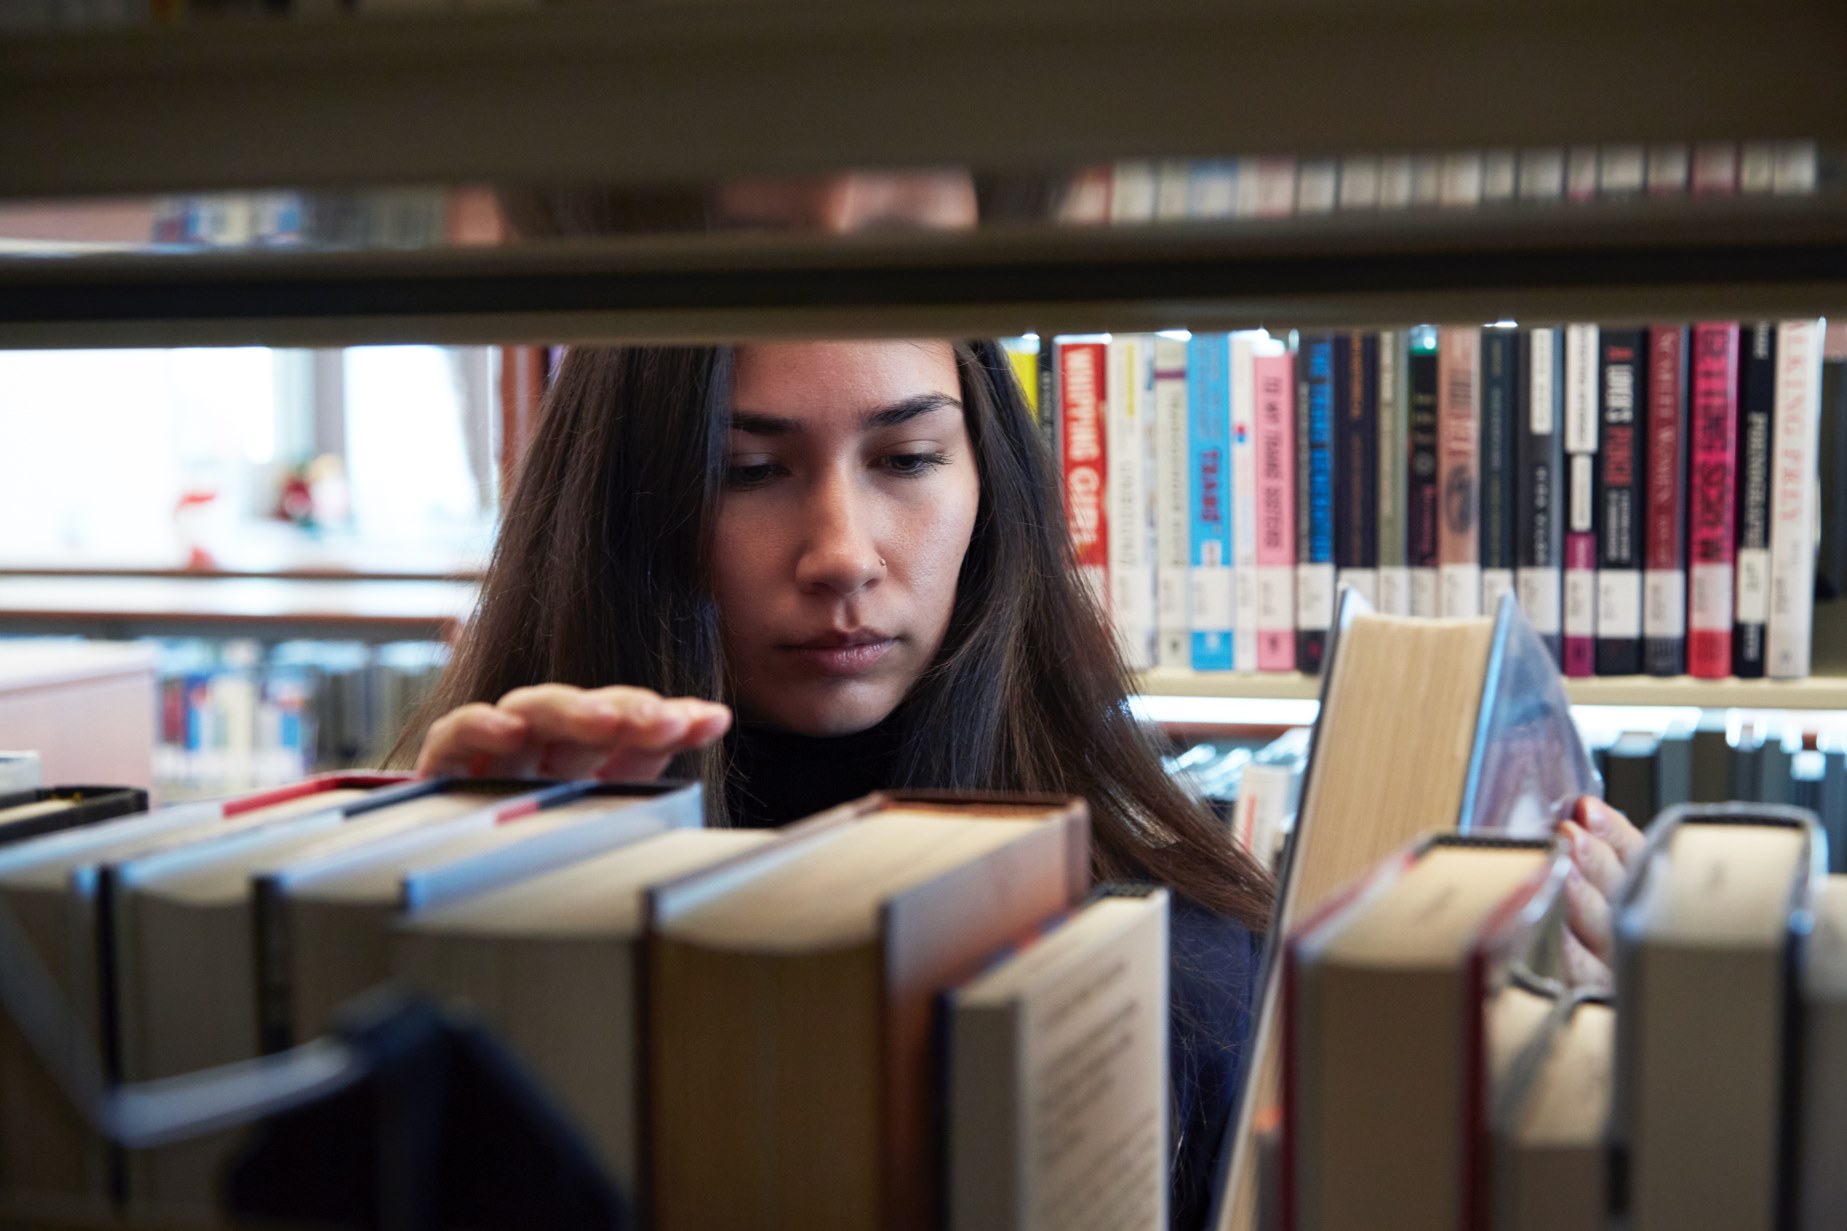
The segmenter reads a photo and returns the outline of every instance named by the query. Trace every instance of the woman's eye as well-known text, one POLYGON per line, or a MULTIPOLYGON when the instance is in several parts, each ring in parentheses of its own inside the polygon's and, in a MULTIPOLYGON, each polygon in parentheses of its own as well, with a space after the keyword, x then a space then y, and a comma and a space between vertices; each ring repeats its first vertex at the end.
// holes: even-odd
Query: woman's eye
POLYGON ((747 488, 761 485, 776 477, 779 467, 773 462, 729 463, 726 468, 726 485, 735 488, 747 488))
POLYGON ((945 454, 938 452, 916 452, 888 455, 885 460, 885 467, 896 475, 908 477, 921 475, 937 467, 946 465, 949 460, 945 454))

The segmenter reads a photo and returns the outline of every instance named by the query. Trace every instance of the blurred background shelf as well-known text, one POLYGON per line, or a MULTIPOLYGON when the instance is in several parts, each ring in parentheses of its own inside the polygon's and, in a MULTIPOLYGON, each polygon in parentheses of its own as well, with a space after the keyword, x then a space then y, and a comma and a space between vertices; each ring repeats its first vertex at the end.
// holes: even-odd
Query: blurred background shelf
POLYGON ((783 0, 773 4, 578 5, 386 16, 362 20, 195 23, 183 27, 6 37, 0 44, 0 196, 470 180, 681 181, 725 174, 953 164, 1017 168, 1123 157, 1216 156, 1235 150, 1331 153, 1398 148, 1411 138, 1430 148, 1791 136, 1826 139, 1847 135, 1839 88, 1847 10, 1836 4, 1765 0, 1744 11, 1726 0, 1644 0, 1616 5, 1586 0, 1398 0, 1246 0, 1020 0, 872 6, 783 0))

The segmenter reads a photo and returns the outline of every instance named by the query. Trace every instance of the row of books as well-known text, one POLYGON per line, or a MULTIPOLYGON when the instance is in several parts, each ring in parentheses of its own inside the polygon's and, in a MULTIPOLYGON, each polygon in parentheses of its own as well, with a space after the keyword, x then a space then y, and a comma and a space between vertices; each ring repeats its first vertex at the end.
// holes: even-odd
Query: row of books
POLYGON ((1128 225, 1171 221, 1270 218, 1352 212, 1594 203, 1641 198, 1807 195, 1834 186, 1839 170, 1812 141, 1627 144, 1306 158, 1278 155, 1202 160, 1126 160, 1087 169, 1072 178, 1060 209, 1061 220, 1077 224, 1128 225))
POLYGON ((1618 1224, 1639 1231, 1822 1230, 1847 1224, 1847 1173, 1838 1165, 1847 1119, 1847 878, 1825 875, 1825 838, 1806 812, 1724 805, 1680 808, 1660 817, 1615 909, 1614 997, 1570 995, 1544 972, 1561 927, 1569 862, 1563 844, 1543 839, 1436 837, 1391 860, 1291 932, 1286 945, 1283 1114, 1272 1196, 1283 1231, 1378 1231, 1382 1228, 1590 1231, 1618 1224))
POLYGON ((1318 672, 1339 587, 1352 587, 1388 613, 1460 617, 1491 610, 1501 594, 1513 592, 1570 676, 1637 674, 1798 678, 1810 673, 1822 422, 1830 418, 1830 450, 1838 449, 1846 362, 1823 362, 1824 325, 1809 321, 1612 327, 1428 327, 1349 333, 1172 333, 1056 338, 1040 347, 1038 412, 1061 457, 1067 521, 1081 570, 1111 614, 1132 667, 1318 672))
POLYGON ((226 641, 188 640, 159 642, 156 780, 169 795, 200 796, 278 784, 315 772, 378 763, 440 675, 447 659, 446 647, 436 643, 285 642, 267 646, 239 638, 226 641))
MULTIPOLYGON (((349 776, 327 776, 266 793, 124 816, 146 799, 118 791, 105 819, 96 789, 0 798, 0 901, 52 979, 33 1017, 66 1023, 56 1036, 113 1084, 187 1079, 267 1053, 278 1058, 335 1027, 342 1003, 389 979, 465 1009, 495 1032, 579 1134, 638 1226, 836 1227, 1073 1227, 1098 1210, 1109 1227, 1164 1227, 1167 1196, 1166 893, 1147 887, 1090 891, 1088 812, 1075 798, 920 793, 875 795, 778 831, 705 830, 699 787, 349 776)), ((236 1163, 261 1149, 232 1128, 121 1155, 72 1112, 17 1017, 0 1021, 0 1191, 102 1210, 119 1200, 134 1218, 210 1216, 236 1163)), ((17 1013, 21 970, 0 967, 5 1002, 17 1013)), ((312 1184, 297 1194, 323 1214, 340 1197, 312 1184)), ((245 1208, 230 1213, 301 1219, 306 1210, 245 1208)))

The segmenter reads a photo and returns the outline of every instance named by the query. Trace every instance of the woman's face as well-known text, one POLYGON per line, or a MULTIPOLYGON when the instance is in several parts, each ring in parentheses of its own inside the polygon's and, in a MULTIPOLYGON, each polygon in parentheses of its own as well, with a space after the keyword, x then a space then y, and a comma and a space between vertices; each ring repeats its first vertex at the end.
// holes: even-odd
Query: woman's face
POLYGON ((744 716, 810 736, 844 734, 872 727, 894 709, 932 662, 945 636, 979 501, 978 474, 964 419, 955 355, 948 342, 838 342, 751 345, 737 350, 724 492, 720 502, 714 545, 714 582, 737 707, 744 716))

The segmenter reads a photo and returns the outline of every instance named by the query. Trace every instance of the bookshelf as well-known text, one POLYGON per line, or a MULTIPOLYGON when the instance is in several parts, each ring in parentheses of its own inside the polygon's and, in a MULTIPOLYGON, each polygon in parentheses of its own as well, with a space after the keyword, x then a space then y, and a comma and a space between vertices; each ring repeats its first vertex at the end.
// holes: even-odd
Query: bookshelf
MULTIPOLYGON (((1608 677, 1566 680, 1566 692, 1573 705, 1602 706, 1778 710, 1847 710, 1847 678, 1830 675, 1791 681, 1727 679, 1657 678, 1642 676, 1608 677)), ((1316 701, 1320 692, 1320 678, 1296 673, 1274 675, 1169 671, 1144 672, 1137 681, 1143 695, 1197 698, 1316 701)))
POLYGON ((495 11, 395 14, 351 22, 255 22, 0 39, 0 196, 465 180, 688 181, 719 174, 897 165, 1051 166, 1122 157, 1223 155, 1228 152, 1390 150, 1412 139, 1430 148, 1704 138, 1837 137, 1847 132, 1837 79, 1847 17, 1837 6, 1781 0, 1752 5, 1745 38, 1736 6, 1719 0, 1647 0, 1615 6, 1585 0, 1513 0, 1488 6, 1464 0, 1239 0, 1020 0, 881 6, 785 0, 772 5, 548 6, 495 11))

